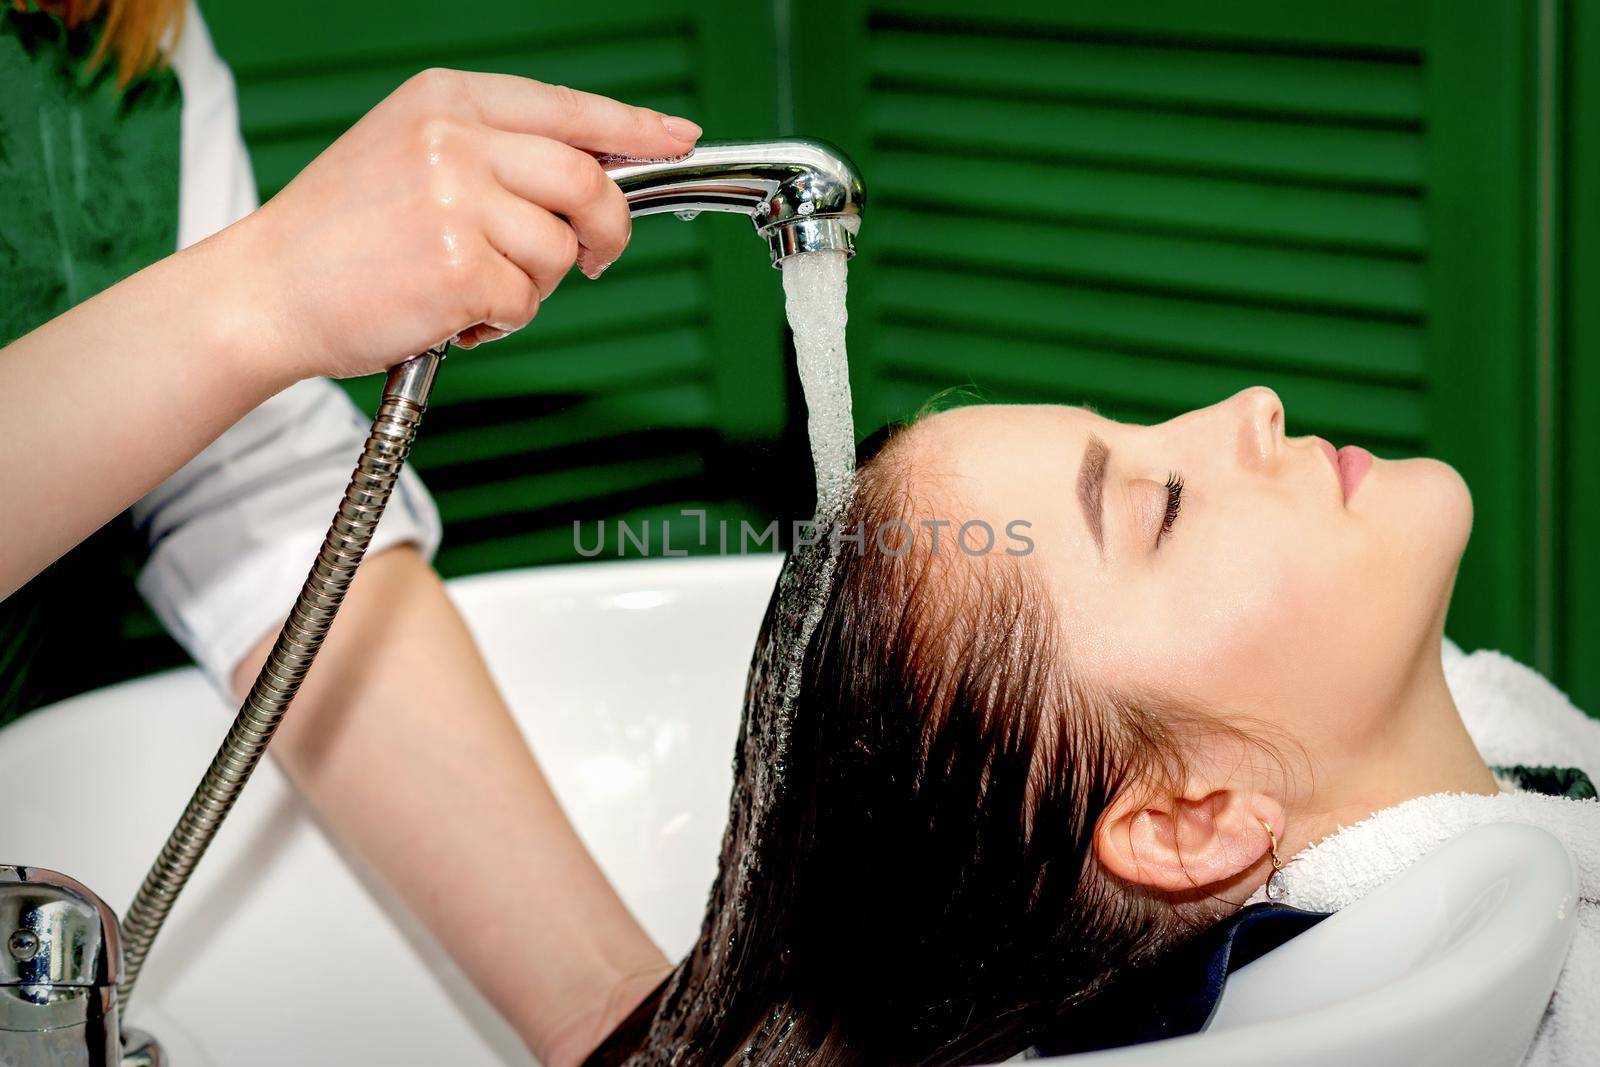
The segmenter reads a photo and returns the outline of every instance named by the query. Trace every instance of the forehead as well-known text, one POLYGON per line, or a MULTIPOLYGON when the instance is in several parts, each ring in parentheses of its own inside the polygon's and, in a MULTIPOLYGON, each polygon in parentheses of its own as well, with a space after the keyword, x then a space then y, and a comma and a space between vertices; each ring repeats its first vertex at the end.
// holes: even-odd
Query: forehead
POLYGON ((932 459, 940 459, 956 467, 996 460, 1018 463, 1031 456, 1053 456, 1075 443, 1080 447, 1096 424, 1106 425, 1110 422, 1081 407, 1062 405, 1009 405, 987 404, 954 408, 925 417, 914 424, 906 436, 914 449, 932 459))
POLYGON ((1109 580, 1080 504, 1078 482, 1090 436, 1113 432, 1116 424, 1080 407, 1060 405, 976 405, 948 410, 919 420, 905 436, 904 477, 912 496, 926 513, 959 526, 980 519, 1003 537, 1014 528, 1023 530, 1032 545, 1020 562, 1035 571, 1071 630, 1079 607, 1109 580))
POLYGON ((908 488, 924 505, 941 512, 954 508, 994 522, 997 513, 1054 525, 1064 518, 1062 506, 1076 500, 1075 487, 1086 445, 1096 428, 1113 425, 1085 409, 1060 405, 975 405, 943 411, 918 421, 898 441, 896 464, 908 488))

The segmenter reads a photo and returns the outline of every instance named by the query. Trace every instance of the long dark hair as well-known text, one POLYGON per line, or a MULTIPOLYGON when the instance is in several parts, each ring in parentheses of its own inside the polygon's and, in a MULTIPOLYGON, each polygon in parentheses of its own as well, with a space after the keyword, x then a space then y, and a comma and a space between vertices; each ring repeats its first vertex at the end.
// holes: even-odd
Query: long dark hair
POLYGON ((913 537, 882 551, 871 533, 895 522, 916 530, 928 494, 911 492, 913 458, 891 444, 862 469, 838 529, 868 531, 864 551, 821 545, 792 554, 767 611, 750 676, 720 868, 699 939, 669 979, 649 1025, 612 1037, 595 1061, 643 1064, 957 1064, 1001 1060, 1029 1047, 1040 1033, 1115 977, 1193 932, 1166 900, 1112 877, 1094 859, 1092 840, 1098 818, 1125 787, 1176 773, 1182 747, 1161 718, 1077 685, 1065 665, 1055 611, 1025 559, 993 554, 976 559, 913 537))

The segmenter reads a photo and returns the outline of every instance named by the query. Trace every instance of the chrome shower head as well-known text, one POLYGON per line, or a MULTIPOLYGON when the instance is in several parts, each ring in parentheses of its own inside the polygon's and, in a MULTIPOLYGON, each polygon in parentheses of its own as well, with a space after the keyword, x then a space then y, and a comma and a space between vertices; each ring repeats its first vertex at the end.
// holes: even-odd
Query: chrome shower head
POLYGON ((683 158, 669 161, 608 160, 606 170, 626 194, 632 216, 672 212, 688 219, 703 211, 737 212, 749 215, 758 233, 768 241, 774 267, 789 256, 812 251, 839 250, 851 256, 863 206, 862 183, 854 166, 840 150, 822 140, 788 139, 767 141, 703 142, 683 158))

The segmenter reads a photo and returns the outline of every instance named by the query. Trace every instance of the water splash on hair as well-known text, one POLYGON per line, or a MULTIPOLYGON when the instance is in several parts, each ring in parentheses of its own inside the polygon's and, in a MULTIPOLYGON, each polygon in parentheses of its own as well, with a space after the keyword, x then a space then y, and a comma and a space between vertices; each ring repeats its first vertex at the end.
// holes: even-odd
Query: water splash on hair
MULTIPOLYGON (((839 251, 792 256, 782 262, 788 316, 795 340, 799 376, 808 410, 808 430, 817 487, 813 544, 794 546, 786 560, 767 610, 749 674, 740 729, 733 760, 734 782, 718 871, 696 946, 671 976, 649 1031, 648 1043, 627 1061, 633 1065, 695 1062, 694 1042, 721 1029, 740 974, 739 954, 758 939, 747 934, 768 918, 759 913, 762 848, 784 794, 795 715, 807 646, 822 616, 837 565, 840 542, 833 534, 854 489, 855 440, 845 338, 847 257, 839 251)), ((795 1061, 804 1054, 790 1019, 776 1009, 750 1032, 741 1061, 766 1064, 795 1061)))
POLYGON ((807 428, 816 484, 815 523, 820 551, 815 574, 803 583, 792 556, 780 578, 777 602, 788 614, 800 610, 797 628, 786 636, 794 663, 786 673, 772 770, 781 777, 792 703, 798 696, 801 675, 797 665, 823 610, 825 594, 835 568, 838 543, 833 537, 834 523, 853 485, 855 448, 853 409, 846 344, 848 255, 840 250, 791 256, 781 262, 787 314, 794 338, 798 372, 808 412, 807 428))

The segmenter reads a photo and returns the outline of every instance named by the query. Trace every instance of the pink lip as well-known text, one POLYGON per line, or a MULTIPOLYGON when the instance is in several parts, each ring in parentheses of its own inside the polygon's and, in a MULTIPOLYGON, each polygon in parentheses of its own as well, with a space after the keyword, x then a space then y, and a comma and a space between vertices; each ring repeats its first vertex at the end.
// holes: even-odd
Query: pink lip
POLYGON ((1327 457, 1332 467, 1339 477, 1343 498, 1347 503, 1371 467, 1374 457, 1366 450, 1357 446, 1347 446, 1338 450, 1329 442, 1320 438, 1316 438, 1317 443, 1327 457))
POLYGON ((1348 445, 1337 451, 1338 467, 1344 497, 1347 503, 1371 467, 1374 458, 1370 452, 1358 446, 1348 445))

